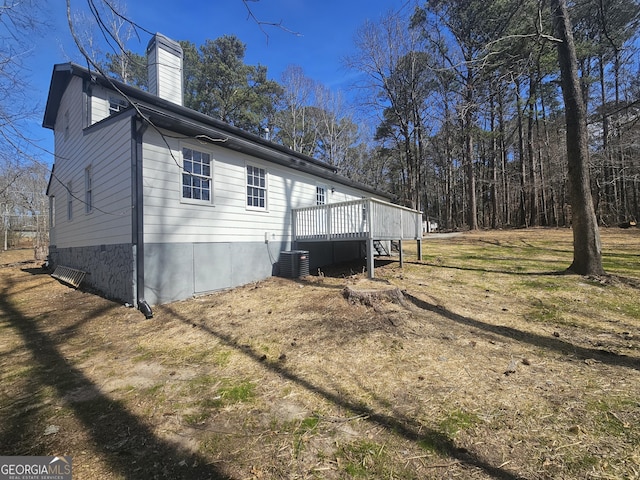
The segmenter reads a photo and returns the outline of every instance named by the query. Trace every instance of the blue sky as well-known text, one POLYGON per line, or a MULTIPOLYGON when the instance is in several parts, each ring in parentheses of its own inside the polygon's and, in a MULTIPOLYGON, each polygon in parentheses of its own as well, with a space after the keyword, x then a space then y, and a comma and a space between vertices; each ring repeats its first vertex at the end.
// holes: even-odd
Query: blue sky
MULTIPOLYGON (((237 36, 247 47, 245 63, 266 65, 269 78, 279 81, 282 71, 290 64, 300 65, 307 76, 333 89, 347 89, 353 74, 343 67, 343 58, 353 52, 353 37, 356 31, 367 19, 375 21, 391 10, 410 8, 413 3, 406 0, 262 0, 249 2, 254 15, 263 22, 280 23, 294 34, 273 26, 260 26, 248 16, 247 9, 241 0, 202 0, 178 3, 174 0, 129 0, 126 4, 128 16, 149 31, 161 33, 176 40, 189 40, 198 45, 226 34, 237 36)), ((27 80, 31 85, 32 98, 42 113, 45 105, 53 65, 72 60, 82 64, 82 58, 73 44, 67 23, 64 1, 43 3, 43 13, 51 24, 46 38, 33 38, 34 45, 27 62, 30 72, 27 80)), ((53 150, 53 133, 41 128, 42 115, 29 128, 31 134, 46 149, 53 150)), ((149 38, 143 31, 140 41, 133 39, 128 45, 130 50, 143 55, 149 38)), ((71 0, 72 8, 83 8, 87 3, 83 0, 71 0)))

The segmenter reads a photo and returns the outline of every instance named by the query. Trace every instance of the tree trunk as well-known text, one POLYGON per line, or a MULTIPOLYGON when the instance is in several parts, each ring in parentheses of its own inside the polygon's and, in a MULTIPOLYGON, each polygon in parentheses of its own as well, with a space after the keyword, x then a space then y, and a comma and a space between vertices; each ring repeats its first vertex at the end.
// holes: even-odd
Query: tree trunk
POLYGON ((527 148, 527 155, 529 171, 529 219, 528 226, 539 226, 537 175, 536 168, 536 154, 534 146, 534 130, 536 113, 535 108, 536 84, 533 73, 531 71, 529 81, 529 98, 527 104, 527 134, 526 138, 527 148))
MULTIPOLYGON (((490 190, 491 212, 491 218, 490 220, 492 229, 497 229, 498 225, 498 209, 497 192, 498 172, 496 159, 497 157, 497 139, 495 134, 491 136, 490 143, 489 163, 490 173, 490 190)), ((492 92, 490 95, 490 124, 491 132, 496 132, 496 110, 494 96, 492 92)))
POLYGON ((504 103, 504 91, 502 88, 499 90, 500 94, 498 105, 499 128, 500 160, 500 169, 502 184, 502 225, 511 225, 510 185, 509 178, 507 174, 507 153, 504 103))
POLYGON ((463 117, 464 152, 465 170, 468 194, 467 217, 467 223, 470 230, 478 230, 477 213, 476 183, 474 167, 474 141, 472 132, 473 124, 473 79, 470 74, 466 77, 465 110, 463 117))
POLYGON ((526 166, 524 142, 523 123, 522 99, 520 91, 520 81, 516 78, 514 82, 515 86, 517 117, 518 143, 518 149, 520 172, 519 208, 518 217, 519 225, 522 226, 528 227, 528 221, 526 199, 526 166))
POLYGON ((572 209, 572 223, 574 246, 574 255, 573 262, 567 270, 584 275, 603 275, 600 237, 590 187, 588 164, 588 142, 586 122, 586 110, 582 95, 578 74, 575 48, 570 20, 568 14, 565 0, 551 0, 551 7, 556 35, 560 41, 557 45, 562 88, 565 107, 567 152, 569 183, 569 193, 572 209))
POLYGON ((473 157, 473 137, 470 131, 470 123, 467 121, 467 130, 465 133, 465 168, 468 192, 467 223, 470 230, 478 230, 477 213, 477 200, 475 188, 475 177, 473 157))

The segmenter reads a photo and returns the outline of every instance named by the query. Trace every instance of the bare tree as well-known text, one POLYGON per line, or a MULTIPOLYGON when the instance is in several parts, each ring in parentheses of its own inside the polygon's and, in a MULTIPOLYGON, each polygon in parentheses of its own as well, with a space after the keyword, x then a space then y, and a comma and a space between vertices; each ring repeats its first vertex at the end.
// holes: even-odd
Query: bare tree
POLYGON ((576 55, 571 23, 567 10, 565 0, 550 0, 556 36, 560 40, 557 44, 563 96, 565 105, 566 135, 570 197, 572 209, 572 223, 574 246, 574 259, 568 270, 583 275, 599 275, 604 274, 600 237, 590 186, 590 179, 588 165, 588 137, 585 106, 578 74, 576 55))
POLYGON ((319 138, 320 158, 328 163, 337 167, 341 170, 349 170, 348 162, 352 147, 358 142, 358 127, 354 122, 341 92, 334 92, 322 85, 317 85, 315 92, 315 100, 319 118, 319 138))
POLYGON ((385 140, 396 153, 398 194, 404 202, 414 208, 420 208, 421 168, 424 146, 424 132, 423 106, 427 96, 425 92, 425 79, 429 78, 427 60, 418 50, 419 42, 419 33, 407 28, 407 23, 400 13, 390 12, 378 22, 368 21, 357 31, 355 41, 357 53, 347 59, 347 66, 364 74, 360 87, 365 94, 362 106, 377 113, 379 117, 378 139, 385 140))
POLYGON ((6 0, 0 8, 0 154, 10 159, 21 158, 27 155, 25 150, 29 142, 23 134, 22 122, 35 116, 36 110, 27 94, 30 90, 25 80, 25 67, 24 62, 30 53, 31 47, 29 39, 41 32, 44 23, 38 16, 39 9, 35 0, 15 1, 6 0))
POLYGON ((281 81, 283 92, 280 98, 281 103, 276 118, 276 128, 274 139, 280 142, 295 151, 311 155, 315 153, 317 129, 313 126, 309 108, 313 101, 313 94, 315 86, 314 81, 305 75, 303 69, 297 65, 289 65, 282 74, 281 81))

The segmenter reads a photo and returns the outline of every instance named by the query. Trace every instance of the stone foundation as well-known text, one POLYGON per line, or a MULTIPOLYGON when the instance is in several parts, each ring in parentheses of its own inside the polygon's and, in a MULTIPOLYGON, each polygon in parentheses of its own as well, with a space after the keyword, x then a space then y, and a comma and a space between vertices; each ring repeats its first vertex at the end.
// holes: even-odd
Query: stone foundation
POLYGON ((134 286, 134 246, 130 244, 116 244, 114 245, 106 245, 79 247, 58 248, 52 244, 49 248, 50 268, 54 269, 58 264, 88 272, 82 284, 98 291, 106 297, 135 305, 134 286))

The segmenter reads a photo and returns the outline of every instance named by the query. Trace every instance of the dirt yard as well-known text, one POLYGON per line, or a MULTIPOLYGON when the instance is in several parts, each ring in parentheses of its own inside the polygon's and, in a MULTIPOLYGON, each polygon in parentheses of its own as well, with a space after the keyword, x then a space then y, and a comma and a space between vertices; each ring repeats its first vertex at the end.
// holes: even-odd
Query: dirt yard
POLYGON ((414 245, 407 244, 404 269, 394 260, 377 262, 376 281, 366 280, 359 265, 323 271, 301 280, 273 278, 243 287, 154 308, 154 318, 147 321, 141 313, 88 292, 72 289, 54 280, 35 263, 26 263, 30 251, 0 252, 0 455, 71 455, 76 479, 383 479, 640 479, 640 229, 602 231, 605 269, 613 276, 590 278, 562 274, 572 258, 571 230, 530 230, 466 233, 456 237, 426 239, 423 259, 417 262, 414 245), (345 292, 360 292, 346 299, 345 292))

